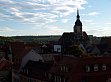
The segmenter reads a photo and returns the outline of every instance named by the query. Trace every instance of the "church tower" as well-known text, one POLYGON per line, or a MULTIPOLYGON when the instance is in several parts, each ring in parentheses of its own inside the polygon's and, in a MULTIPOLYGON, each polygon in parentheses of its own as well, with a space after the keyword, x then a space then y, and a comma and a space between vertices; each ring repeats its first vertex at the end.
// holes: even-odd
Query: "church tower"
POLYGON ((82 22, 80 21, 79 10, 77 8, 77 14, 76 19, 77 17, 74 27, 75 38, 78 40, 76 41, 82 42, 82 22))

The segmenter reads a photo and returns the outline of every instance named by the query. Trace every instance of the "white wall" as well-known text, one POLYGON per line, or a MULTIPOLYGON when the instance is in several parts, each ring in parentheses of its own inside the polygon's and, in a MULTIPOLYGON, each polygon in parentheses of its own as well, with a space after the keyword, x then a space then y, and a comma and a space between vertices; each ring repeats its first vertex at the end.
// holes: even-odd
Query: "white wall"
POLYGON ((32 49, 32 50, 27 53, 22 59, 22 63, 21 64, 20 69, 24 67, 27 63, 29 60, 36 61, 42 60, 44 63, 43 57, 39 55, 36 51, 32 49))
POLYGON ((57 52, 61 52, 61 45, 54 45, 54 51, 57 52))

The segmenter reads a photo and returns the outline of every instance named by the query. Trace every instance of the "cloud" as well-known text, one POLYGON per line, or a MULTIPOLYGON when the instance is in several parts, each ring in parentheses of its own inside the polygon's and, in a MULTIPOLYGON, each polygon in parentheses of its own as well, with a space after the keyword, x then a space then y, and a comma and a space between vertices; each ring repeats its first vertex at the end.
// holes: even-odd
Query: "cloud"
POLYGON ((46 26, 42 28, 47 29, 46 32, 48 34, 54 34, 55 35, 60 34, 64 32, 64 29, 61 28, 57 26, 51 25, 46 25, 46 26))
POLYGON ((98 23, 92 22, 89 24, 94 25, 98 23))
POLYGON ((0 4, 2 12, 0 12, 1 17, 2 19, 0 20, 6 20, 4 21, 13 20, 25 23, 50 23, 55 22, 61 18, 65 18, 63 17, 67 16, 76 11, 77 7, 80 9, 84 9, 83 5, 88 3, 87 2, 86 0, 25 0, 21 1, 13 0, 0 0, 0 4))
POLYGON ((87 24, 94 25, 98 23, 96 23, 92 20, 90 19, 86 19, 82 21, 84 22, 82 23, 87 24))
POLYGON ((67 23, 68 21, 68 19, 62 19, 63 24, 64 23, 67 23))
POLYGON ((104 24, 111 25, 111 22, 109 22, 107 23, 104 24))
POLYGON ((93 16, 101 14, 98 12, 91 12, 87 14, 90 16, 93 16))
POLYGON ((2 27, 1 29, 0 27, 0 32, 10 32, 14 31, 14 29, 7 27, 2 27))
POLYGON ((100 14, 102 13, 96 12, 91 12, 87 14, 81 14, 84 16, 95 16, 100 14))
POLYGON ((87 20, 83 20, 83 22, 88 23, 94 22, 92 21, 94 20, 85 19, 87 20))
POLYGON ((95 36, 111 36, 111 32, 110 34, 111 30, 110 27, 105 27, 100 29, 96 29, 98 28, 99 28, 101 27, 95 27, 97 28, 95 29, 94 28, 86 31, 88 32, 86 33, 91 34, 95 36))

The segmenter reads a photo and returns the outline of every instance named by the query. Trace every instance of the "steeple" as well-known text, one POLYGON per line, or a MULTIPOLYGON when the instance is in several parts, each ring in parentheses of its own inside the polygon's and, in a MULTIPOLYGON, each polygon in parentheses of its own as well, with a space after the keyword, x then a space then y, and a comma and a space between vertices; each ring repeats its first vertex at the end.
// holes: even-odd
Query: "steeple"
POLYGON ((80 20, 79 11, 77 7, 77 14, 76 19, 77 17, 75 24, 75 26, 81 26, 82 28, 82 22, 80 20))
POLYGON ((75 24, 73 28, 74 28, 75 37, 79 43, 80 42, 82 41, 82 22, 80 21, 79 10, 77 8, 77 14, 76 18, 77 18, 75 22, 75 24))
POLYGON ((78 7, 77 9, 77 19, 79 19, 80 18, 79 13, 78 7))

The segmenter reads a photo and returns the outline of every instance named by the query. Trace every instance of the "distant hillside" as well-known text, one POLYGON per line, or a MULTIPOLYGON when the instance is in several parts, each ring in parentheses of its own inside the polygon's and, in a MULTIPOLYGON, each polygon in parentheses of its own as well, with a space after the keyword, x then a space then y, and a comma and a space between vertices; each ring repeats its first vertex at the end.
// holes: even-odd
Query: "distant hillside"
POLYGON ((50 36, 16 36, 8 37, 6 38, 16 41, 31 42, 45 42, 54 41, 58 41, 61 36, 62 35, 50 35, 52 36, 48 35, 50 36))

